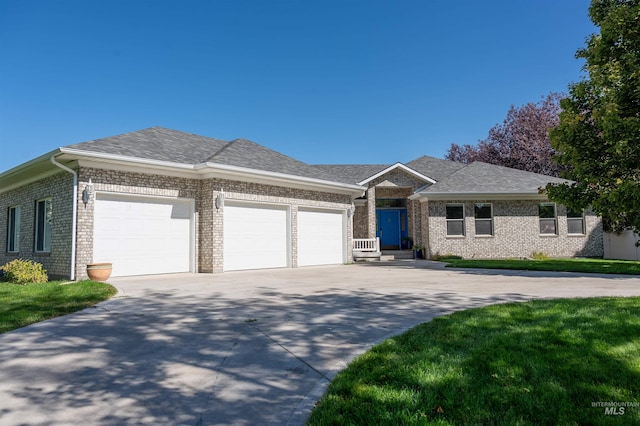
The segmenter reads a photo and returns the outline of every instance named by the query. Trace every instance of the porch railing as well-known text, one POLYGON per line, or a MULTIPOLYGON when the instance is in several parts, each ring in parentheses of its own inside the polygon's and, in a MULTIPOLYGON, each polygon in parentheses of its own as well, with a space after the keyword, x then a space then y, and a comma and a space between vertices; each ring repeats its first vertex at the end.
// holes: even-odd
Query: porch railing
POLYGON ((372 239, 353 239, 353 251, 360 252, 380 252, 380 238, 374 238, 372 239))

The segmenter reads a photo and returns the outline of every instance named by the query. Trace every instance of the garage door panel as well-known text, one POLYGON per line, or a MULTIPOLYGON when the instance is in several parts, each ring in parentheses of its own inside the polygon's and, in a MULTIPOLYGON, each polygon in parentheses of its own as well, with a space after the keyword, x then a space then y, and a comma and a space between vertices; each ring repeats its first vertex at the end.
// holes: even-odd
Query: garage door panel
POLYGON ((288 266, 287 210, 283 207, 275 206, 240 205, 228 205, 224 206, 224 271, 284 267, 288 266))
POLYGON ((314 211, 298 210, 298 266, 304 266, 330 264, 339 264, 344 262, 344 214, 340 211, 314 211))
POLYGON ((184 272, 189 272, 191 263, 191 203, 187 200, 171 200, 143 198, 132 196, 109 194, 97 194, 94 215, 94 261, 108 261, 113 263, 113 276, 184 272))

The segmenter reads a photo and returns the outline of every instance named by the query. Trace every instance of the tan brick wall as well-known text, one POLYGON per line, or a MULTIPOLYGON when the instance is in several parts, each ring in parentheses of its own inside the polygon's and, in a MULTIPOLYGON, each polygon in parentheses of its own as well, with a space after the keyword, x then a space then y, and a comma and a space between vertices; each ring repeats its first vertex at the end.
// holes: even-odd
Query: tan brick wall
POLYGON ((3 193, 0 199, 0 244, 0 265, 17 258, 30 259, 43 264, 50 278, 69 278, 71 274, 71 247, 73 183, 73 175, 67 172, 61 171, 60 172, 28 185, 3 193), (52 222, 51 251, 47 253, 36 253, 34 248, 35 238, 35 201, 50 197, 52 201, 52 222), (7 228, 8 208, 18 205, 21 209, 19 240, 19 253, 7 253, 7 228))
MULTIPOLYGON (((215 199, 223 189, 227 201, 238 200, 289 205, 291 213, 291 267, 297 267, 297 210, 299 206, 344 210, 351 207, 351 196, 259 184, 217 179, 199 180, 128 172, 81 168, 79 172, 82 190, 91 177, 94 187, 94 192, 104 192, 195 199, 196 233, 196 271, 201 272, 223 272, 224 208, 217 210, 215 206, 215 199)), ((93 247, 93 200, 85 207, 81 202, 79 206, 78 248, 77 271, 84 277, 86 264, 92 261, 93 247)), ((347 258, 351 259, 352 235, 352 221, 347 219, 347 258)))
MULTIPOLYGON (((290 207, 291 221, 291 267, 297 267, 297 212, 300 207, 320 208, 340 210, 351 209, 351 196, 337 194, 260 184, 239 182, 221 179, 215 179, 210 182, 215 192, 224 189, 226 201, 242 201, 286 205, 290 207)), ((223 245, 214 245, 213 255, 214 259, 214 272, 223 272, 223 245)), ((353 228, 351 219, 347 217, 347 259, 352 259, 352 248, 353 228)), ((219 233, 221 242, 224 214, 224 209, 222 209, 222 220, 218 225, 220 229, 219 233)))
POLYGON ((558 234, 553 236, 539 235, 538 201, 516 201, 498 200, 460 201, 452 200, 450 201, 431 201, 423 206, 428 222, 429 242, 428 255, 445 254, 453 254, 468 258, 488 258, 529 257, 535 252, 542 252, 553 257, 591 256, 600 258, 603 254, 603 235, 601 219, 589 212, 585 216, 586 235, 567 235, 566 207, 557 205, 557 226, 558 234), (464 203, 465 221, 465 237, 446 236, 446 224, 445 207, 447 203, 464 203), (475 236, 474 206, 476 202, 493 203, 494 236, 475 236))

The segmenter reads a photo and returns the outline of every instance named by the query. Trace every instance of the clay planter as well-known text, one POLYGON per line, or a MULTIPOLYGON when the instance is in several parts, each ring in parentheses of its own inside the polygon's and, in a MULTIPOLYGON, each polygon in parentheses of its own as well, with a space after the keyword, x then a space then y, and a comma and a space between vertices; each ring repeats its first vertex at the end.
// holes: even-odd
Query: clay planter
POLYGON ((112 263, 91 263, 87 265, 87 274, 89 278, 94 281, 106 281, 110 277, 112 270, 112 263))

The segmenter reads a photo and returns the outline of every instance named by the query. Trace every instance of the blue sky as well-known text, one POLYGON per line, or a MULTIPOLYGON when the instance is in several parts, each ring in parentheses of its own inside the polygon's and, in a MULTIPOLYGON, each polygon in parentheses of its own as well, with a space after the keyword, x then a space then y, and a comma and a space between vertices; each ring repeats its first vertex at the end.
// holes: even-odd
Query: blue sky
POLYGON ((573 57, 588 35, 598 30, 588 21, 588 0, 406 1, 180 0, 58 0, 54 1, 0 0, 0 172, 61 146, 156 126, 161 126, 227 140, 243 137, 309 163, 403 163, 424 154, 442 158, 452 142, 473 144, 486 137, 490 128, 503 120, 510 106, 536 102, 551 91, 566 91, 569 83, 583 79, 582 62, 573 57))

